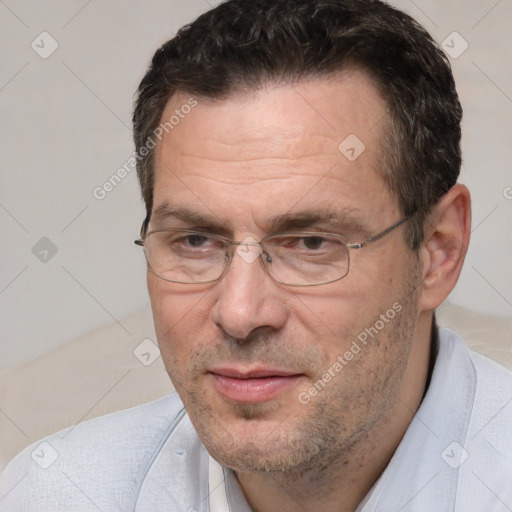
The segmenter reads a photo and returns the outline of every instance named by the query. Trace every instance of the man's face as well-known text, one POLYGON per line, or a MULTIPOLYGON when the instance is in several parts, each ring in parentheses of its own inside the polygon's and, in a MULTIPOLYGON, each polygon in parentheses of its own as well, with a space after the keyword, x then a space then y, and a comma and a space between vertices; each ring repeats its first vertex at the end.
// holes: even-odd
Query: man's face
MULTIPOLYGON (((277 284, 258 259, 249 263, 235 252, 229 270, 219 282, 195 285, 166 282, 148 271, 148 283, 158 341, 166 368, 206 449, 221 463, 240 471, 281 470, 301 471, 340 456, 385 418, 405 384, 418 313, 417 294, 413 291, 418 282, 417 259, 405 246, 402 226, 383 239, 350 253, 350 271, 344 279, 325 285, 300 288, 277 284)), ((385 125, 385 107, 375 88, 363 74, 353 71, 332 78, 267 87, 262 90, 217 101, 197 99, 198 104, 162 139, 155 152, 154 211, 186 209, 211 219, 207 224, 164 215, 152 216, 149 229, 171 228, 208 229, 239 241, 251 237, 258 240, 274 232, 273 221, 284 215, 330 213, 338 217, 337 224, 318 222, 308 226, 294 225, 288 229, 340 233, 350 242, 359 242, 396 222, 402 216, 396 199, 390 194, 378 172, 382 159, 378 143, 385 125)), ((165 122, 188 101, 188 96, 178 94, 171 99, 161 120, 165 122)))

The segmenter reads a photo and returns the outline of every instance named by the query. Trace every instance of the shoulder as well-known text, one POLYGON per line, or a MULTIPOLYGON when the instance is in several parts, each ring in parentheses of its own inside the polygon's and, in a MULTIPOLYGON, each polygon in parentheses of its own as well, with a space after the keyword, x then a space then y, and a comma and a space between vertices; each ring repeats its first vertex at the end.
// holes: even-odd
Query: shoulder
MULTIPOLYGON (((450 353, 445 370, 459 376, 463 374, 455 371, 457 367, 465 367, 464 373, 471 374, 472 390, 467 392, 472 394, 471 405, 471 420, 468 434, 475 433, 471 430, 481 428, 481 422, 489 419, 497 414, 496 419, 498 420, 495 425, 502 421, 509 424, 512 420, 512 372, 500 364, 486 356, 469 349, 462 338, 457 333, 443 327, 440 331, 442 342, 441 349, 450 353)), ((453 384, 460 385, 460 381, 453 384)))
POLYGON ((493 444, 497 451, 505 455, 509 471, 509 475, 512 481, 512 421, 512 372, 499 364, 483 355, 470 351, 470 358, 475 370, 476 387, 470 426, 468 433, 470 439, 493 444))
POLYGON ((460 498, 459 505, 461 510, 470 510, 472 506, 477 510, 499 511, 512 509, 512 373, 497 363, 480 354, 471 353, 471 359, 475 368, 477 385, 470 426, 468 430, 467 443, 468 463, 471 457, 474 464, 463 464, 460 469, 460 498))
MULTIPOLYGON (((470 431, 470 434, 476 435, 482 427, 484 422, 488 427, 490 432, 493 428, 500 428, 500 424, 505 425, 512 430, 512 372, 497 362, 481 354, 468 349, 470 360, 474 370, 476 384, 472 415, 472 422, 471 426, 476 431, 470 431)), ((509 441, 512 441, 512 436, 502 436, 509 441)))
POLYGON ((451 364, 463 364, 462 361, 468 361, 472 368, 476 381, 477 391, 484 392, 491 389, 495 392, 510 392, 510 384, 512 381, 512 371, 490 358, 476 351, 472 350, 458 334, 450 329, 446 328, 440 328, 440 334, 441 348, 450 353, 451 360, 451 364))
POLYGON ((157 401, 97 418, 63 430, 29 446, 14 458, 5 469, 0 480, 0 498, 2 502, 2 510, 46 510, 59 511, 65 502, 68 510, 89 510, 95 507, 112 509, 114 500, 116 508, 122 510, 134 499, 133 495, 142 481, 147 467, 166 439, 170 436, 185 413, 183 405, 175 393, 157 401))
MULTIPOLYGON (((512 435, 512 372, 489 358, 464 347, 474 378, 474 394, 471 403, 470 419, 465 438, 463 457, 457 470, 459 474, 456 510, 504 510, 503 504, 512 505, 512 435)), ((453 332, 447 331, 448 337, 452 339, 452 343, 461 343, 461 339, 453 332)))

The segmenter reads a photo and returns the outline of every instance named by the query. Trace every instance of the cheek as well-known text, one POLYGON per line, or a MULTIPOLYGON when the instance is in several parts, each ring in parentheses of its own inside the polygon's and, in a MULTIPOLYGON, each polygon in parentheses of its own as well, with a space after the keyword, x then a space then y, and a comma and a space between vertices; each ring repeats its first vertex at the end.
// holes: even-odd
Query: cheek
POLYGON ((199 342, 204 342, 207 337, 205 330, 209 316, 208 297, 208 290, 204 288, 193 288, 189 286, 170 283, 166 282, 149 272, 147 281, 153 314, 153 318, 159 347, 165 364, 168 370, 176 368, 183 368, 190 354, 199 342))
POLYGON ((290 303, 304 328, 318 336, 343 338, 354 333, 357 329, 364 328, 369 321, 374 321, 395 302, 400 292, 393 284, 393 279, 389 278, 376 283, 374 277, 368 273, 357 277, 355 272, 351 279, 347 277, 337 282, 297 296, 290 303))
MULTIPOLYGON (((379 333, 383 322, 381 315, 385 316, 384 321, 388 321, 391 316, 395 317, 396 310, 392 306, 403 302, 404 289, 408 286, 400 269, 390 267, 388 272, 381 272, 386 266, 381 264, 378 269, 372 269, 371 264, 363 272, 357 268, 344 279, 315 291, 312 288, 308 294, 303 294, 292 301, 297 319, 297 324, 308 333, 310 338, 327 353, 327 361, 333 361, 349 351, 354 341, 371 337, 367 332, 374 333, 376 321, 379 333)), ((391 320, 383 330, 383 335, 397 325, 391 320)), ((366 354, 365 358, 358 358, 365 360, 370 354, 366 354)), ((382 350, 387 351, 383 345, 382 350)), ((365 361, 371 366, 370 361, 365 361)))

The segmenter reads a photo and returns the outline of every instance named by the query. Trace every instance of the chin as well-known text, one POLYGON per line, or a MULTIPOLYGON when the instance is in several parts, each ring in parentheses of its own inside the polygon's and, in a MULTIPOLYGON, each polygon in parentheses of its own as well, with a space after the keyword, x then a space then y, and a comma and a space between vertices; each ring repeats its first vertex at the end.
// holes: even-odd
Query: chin
POLYGON ((288 409, 276 402, 271 402, 256 404, 226 404, 218 409, 214 408, 216 403, 212 400, 207 410, 204 405, 188 407, 189 416, 200 438, 210 455, 221 464, 241 473, 273 472, 299 476, 310 470, 324 468, 342 454, 353 442, 345 429, 338 422, 327 419, 321 406, 293 409, 288 409))

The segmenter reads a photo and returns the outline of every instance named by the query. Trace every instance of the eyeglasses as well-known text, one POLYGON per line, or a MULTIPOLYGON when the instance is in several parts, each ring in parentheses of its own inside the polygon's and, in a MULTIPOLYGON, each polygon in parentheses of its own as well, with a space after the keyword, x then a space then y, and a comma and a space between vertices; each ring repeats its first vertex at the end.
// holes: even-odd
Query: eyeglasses
POLYGON ((348 243, 342 235, 322 232, 289 232, 270 235, 258 242, 250 237, 241 242, 206 232, 183 229, 161 229, 148 232, 143 238, 134 241, 138 246, 143 246, 149 268, 160 278, 170 282, 186 284, 202 284, 214 282, 222 278, 228 269, 235 251, 249 264, 259 258, 273 279, 279 283, 290 286, 313 286, 327 284, 341 279, 347 275, 349 270, 349 249, 359 249, 384 237, 412 217, 412 213, 389 227, 359 243, 348 243))

